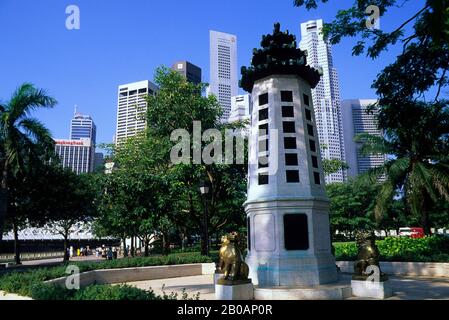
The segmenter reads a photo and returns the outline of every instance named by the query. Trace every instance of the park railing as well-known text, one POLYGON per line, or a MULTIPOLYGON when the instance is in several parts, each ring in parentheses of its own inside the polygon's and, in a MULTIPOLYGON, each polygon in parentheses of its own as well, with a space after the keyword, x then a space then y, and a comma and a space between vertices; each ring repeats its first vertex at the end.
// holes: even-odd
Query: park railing
MULTIPOLYGON (((58 251, 54 252, 41 252, 25 253, 21 253, 20 256, 21 260, 24 261, 34 260, 49 259, 63 257, 64 253, 63 251, 58 251)), ((0 254, 0 262, 7 262, 14 261, 14 254, 0 254)))

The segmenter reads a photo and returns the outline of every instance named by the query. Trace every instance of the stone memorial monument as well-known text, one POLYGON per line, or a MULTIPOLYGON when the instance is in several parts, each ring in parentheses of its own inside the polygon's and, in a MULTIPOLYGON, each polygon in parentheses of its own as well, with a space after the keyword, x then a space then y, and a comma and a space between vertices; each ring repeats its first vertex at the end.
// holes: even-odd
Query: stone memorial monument
POLYGON ((329 202, 324 189, 324 179, 311 90, 319 83, 321 72, 307 65, 307 53, 297 48, 295 36, 280 30, 280 24, 275 24, 273 33, 262 37, 261 49, 254 49, 251 67, 242 67, 241 87, 252 94, 253 107, 249 141, 249 171, 247 200, 244 205, 247 216, 248 238, 248 254, 246 260, 249 267, 249 275, 255 286, 255 299, 342 299, 350 295, 350 287, 338 285, 338 275, 331 249, 329 218, 329 202))

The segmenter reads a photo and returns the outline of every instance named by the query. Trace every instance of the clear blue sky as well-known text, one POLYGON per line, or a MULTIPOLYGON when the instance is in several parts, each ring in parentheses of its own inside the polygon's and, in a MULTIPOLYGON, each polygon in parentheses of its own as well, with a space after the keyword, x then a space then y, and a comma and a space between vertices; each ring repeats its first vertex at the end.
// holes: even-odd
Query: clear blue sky
MULTIPOLYGON (((181 59, 190 61, 203 69, 203 81, 209 81, 209 29, 232 33, 238 36, 238 54, 239 66, 249 65, 252 49, 259 46, 262 34, 271 33, 274 23, 279 21, 283 30, 288 29, 300 38, 300 22, 320 18, 330 22, 338 10, 350 6, 354 0, 330 0, 330 3, 312 11, 293 7, 293 0, 197 0, 191 1, 169 0, 129 0, 125 1, 99 0, 0 0, 0 100, 6 101, 13 90, 23 82, 30 82, 46 90, 60 102, 55 109, 37 112, 36 116, 46 124, 56 138, 68 138, 70 121, 76 103, 81 112, 92 115, 97 125, 97 142, 110 142, 115 131, 117 100, 117 85, 147 79, 152 81, 154 69, 160 65, 170 65, 176 60, 181 59), (69 31, 65 27, 66 7, 71 4, 79 5, 81 15, 81 29, 69 31)), ((396 57, 399 47, 384 54, 376 61, 363 57, 351 57, 351 48, 355 41, 349 39, 333 47, 334 64, 339 73, 341 98, 374 98, 375 94, 370 86, 379 71, 396 57)), ((381 29, 392 30, 414 13, 423 0, 414 0, 405 6, 397 9, 381 21, 381 29)))

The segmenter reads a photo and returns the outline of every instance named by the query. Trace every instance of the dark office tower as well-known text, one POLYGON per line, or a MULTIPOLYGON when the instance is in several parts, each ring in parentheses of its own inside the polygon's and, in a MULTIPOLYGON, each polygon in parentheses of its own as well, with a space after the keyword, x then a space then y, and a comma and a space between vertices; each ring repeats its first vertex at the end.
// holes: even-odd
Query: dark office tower
POLYGON ((201 81, 202 77, 202 73, 201 68, 200 68, 193 64, 187 61, 179 61, 175 63, 174 63, 172 67, 172 69, 176 71, 182 75, 190 82, 195 84, 199 84, 201 81))

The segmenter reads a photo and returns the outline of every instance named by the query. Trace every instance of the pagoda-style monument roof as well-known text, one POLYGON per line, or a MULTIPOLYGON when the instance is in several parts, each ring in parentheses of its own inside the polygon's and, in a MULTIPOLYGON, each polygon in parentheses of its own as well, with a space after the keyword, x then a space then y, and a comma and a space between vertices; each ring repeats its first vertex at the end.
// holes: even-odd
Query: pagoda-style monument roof
POLYGON ((296 37, 287 31, 283 32, 280 31, 280 23, 275 23, 273 34, 263 35, 261 43, 261 49, 254 49, 252 61, 250 68, 242 67, 241 71, 242 77, 240 83, 240 87, 246 91, 251 92, 255 81, 259 80, 268 76, 276 74, 285 75, 297 75, 306 80, 310 85, 312 89, 317 85, 320 79, 320 72, 312 67, 307 66, 306 53, 297 47, 296 37))

